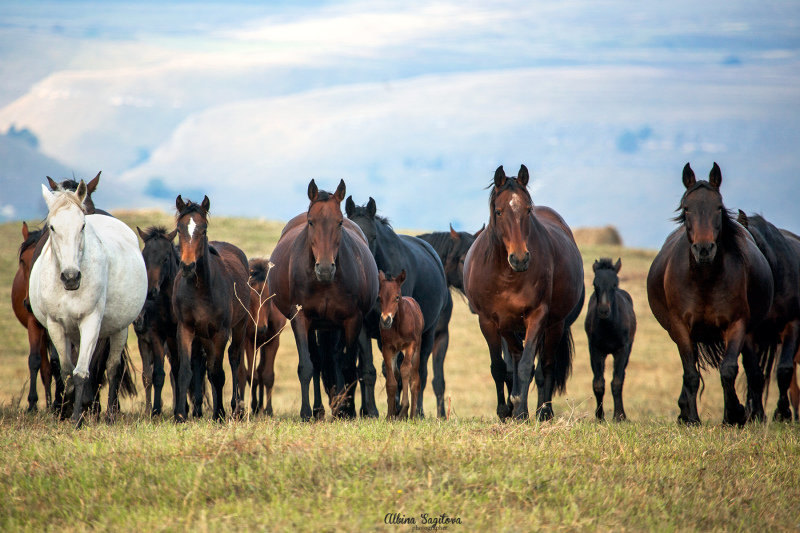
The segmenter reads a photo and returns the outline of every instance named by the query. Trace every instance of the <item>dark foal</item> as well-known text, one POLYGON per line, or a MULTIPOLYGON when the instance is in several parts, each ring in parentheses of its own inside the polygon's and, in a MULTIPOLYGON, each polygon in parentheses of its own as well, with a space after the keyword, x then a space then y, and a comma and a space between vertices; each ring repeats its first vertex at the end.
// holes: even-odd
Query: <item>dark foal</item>
POLYGON ((421 337, 424 326, 424 321, 421 309, 413 297, 402 297, 401 288, 407 273, 403 270, 394 278, 385 275, 383 271, 379 271, 380 332, 383 358, 386 371, 386 386, 388 406, 387 418, 393 418, 395 412, 399 418, 416 417, 420 386, 420 378, 419 373, 421 337), (396 411, 396 397, 399 380, 402 385, 401 409, 396 411), (401 380, 397 378, 399 353, 403 353, 403 359, 399 369, 401 380))
POLYGON ((604 420, 603 399, 605 388, 604 371, 607 354, 613 354, 614 359, 613 376, 611 389, 614 400, 614 420, 620 421, 627 419, 623 405, 622 392, 626 370, 636 330, 636 321, 632 299, 629 293, 619 288, 618 274, 621 267, 621 258, 614 264, 610 258, 603 258, 593 263, 594 279, 594 291, 589 300, 585 325, 588 341, 591 365, 594 376, 593 387, 597 402, 596 417, 600 420, 604 420))
POLYGON ((176 421, 185 421, 187 414, 186 397, 190 382, 194 379, 193 391, 198 391, 197 362, 200 353, 194 350, 195 344, 204 350, 209 381, 212 385, 213 415, 214 420, 222 420, 225 415, 222 398, 225 376, 222 363, 226 343, 231 339, 228 353, 233 382, 231 403, 235 416, 243 413, 243 402, 239 396, 238 373, 244 346, 244 336, 247 324, 250 292, 247 288, 248 274, 247 258, 240 249, 226 242, 209 241, 207 237, 209 201, 208 196, 199 204, 183 201, 180 195, 176 199, 178 232, 180 247, 180 267, 174 285, 172 303, 177 325, 177 340, 179 357, 175 417, 176 421))
POLYGON ((162 411, 161 394, 165 379, 164 363, 165 347, 170 358, 173 381, 173 408, 176 404, 174 394, 176 390, 174 386, 178 352, 176 341, 177 324, 173 314, 172 303, 173 286, 179 267, 179 258, 173 242, 177 234, 177 228, 171 232, 162 227, 150 227, 143 231, 137 227, 137 231, 145 245, 142 251, 148 277, 148 288, 145 306, 134 324, 142 360, 142 380, 146 393, 146 411, 158 416, 162 411))
POLYGON ((270 264, 267 259, 258 258, 249 260, 250 276, 249 280, 250 294, 249 318, 245 337, 244 364, 240 365, 239 385, 241 390, 240 395, 244 397, 245 383, 251 383, 251 410, 256 415, 263 409, 268 416, 273 416, 272 399, 272 391, 274 384, 274 367, 275 359, 280 343, 280 333, 287 320, 272 303, 272 299, 267 280, 270 264), (253 369, 256 351, 260 356, 257 368, 253 369))

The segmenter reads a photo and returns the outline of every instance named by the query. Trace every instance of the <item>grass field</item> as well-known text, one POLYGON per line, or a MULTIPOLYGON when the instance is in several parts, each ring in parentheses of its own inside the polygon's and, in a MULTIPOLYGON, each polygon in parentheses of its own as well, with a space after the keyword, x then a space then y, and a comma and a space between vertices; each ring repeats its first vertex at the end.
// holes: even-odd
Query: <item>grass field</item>
MULTIPOLYGON (((612 246, 586 246, 581 249, 588 274, 596 257, 622 257, 621 285, 632 294, 639 324, 624 389, 628 423, 600 424, 593 422, 594 399, 582 315, 573 328, 576 354, 566 394, 555 401, 556 420, 548 423, 501 424, 496 421, 494 390, 485 343, 464 301, 456 295, 445 371, 450 419, 407 423, 371 421, 300 423, 296 352, 290 330, 284 331, 276 363, 275 418, 216 424, 205 421, 176 426, 168 418, 152 420, 143 413, 143 395, 123 405, 124 416, 113 428, 94 421, 78 432, 44 414, 24 415, 27 391, 27 337, 10 310, 10 284, 16 270, 20 223, 0 225, 0 299, 7 302, 0 316, 0 440, 0 491, 8 496, 0 507, 0 529, 220 529, 234 526, 270 530, 411 530, 415 525, 383 523, 387 513, 398 513, 424 527, 421 516, 459 518, 449 531, 562 529, 645 530, 796 530, 800 525, 797 496, 800 485, 800 427, 768 423, 742 429, 721 427, 722 395, 717 372, 705 374, 706 388, 699 404, 703 426, 688 429, 675 424, 682 369, 674 345, 653 318, 646 301, 645 278, 655 252, 612 246)), ((268 256, 283 225, 275 222, 212 217, 208 235, 240 245, 249 257, 268 256)), ((156 212, 116 213, 132 227, 174 223, 171 216, 156 212)), ((385 392, 380 371, 375 393, 380 411, 385 414, 385 392)), ((135 366, 141 365, 132 329, 129 342, 135 366)), ((425 394, 425 412, 434 413, 430 383, 425 394)), ((168 413, 171 394, 168 380, 164 392, 168 413)), ((606 392, 606 413, 611 410, 611 394, 606 392)), ((767 406, 770 415, 775 403, 774 392, 767 406)))

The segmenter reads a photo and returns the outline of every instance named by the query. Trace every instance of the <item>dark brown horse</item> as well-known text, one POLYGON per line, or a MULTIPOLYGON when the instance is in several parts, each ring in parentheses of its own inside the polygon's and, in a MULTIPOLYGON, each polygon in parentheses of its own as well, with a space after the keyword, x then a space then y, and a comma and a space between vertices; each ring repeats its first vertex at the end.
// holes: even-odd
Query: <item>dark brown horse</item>
POLYGON ((420 390, 420 378, 419 374, 421 337, 424 326, 424 318, 420 307, 413 298, 402 296, 401 287, 406 278, 406 273, 403 269, 396 278, 387 277, 383 271, 379 271, 379 284, 380 328, 381 346, 386 374, 386 386, 388 407, 387 418, 394 418, 396 413, 398 418, 414 417, 418 414, 416 407, 420 390), (396 402, 398 383, 402 386, 401 408, 398 413, 396 402), (398 365, 399 354, 402 353, 402 362, 398 365))
POLYGON ((594 292, 591 296, 588 304, 585 325, 594 380, 593 387, 596 398, 596 417, 600 420, 604 420, 603 399, 605 388, 604 370, 606 358, 609 353, 613 354, 614 362, 611 389, 614 400, 614 419, 618 421, 627 419, 623 404, 622 393, 626 369, 631 351, 636 329, 636 321, 632 299, 629 293, 619 288, 619 279, 618 274, 621 268, 621 258, 614 264, 610 258, 602 258, 593 264, 594 278, 593 282, 594 292))
MULTIPOLYGON (((30 231, 27 224, 23 221, 22 230, 23 241, 18 252, 19 264, 12 286, 11 294, 12 308, 18 320, 27 330, 30 349, 28 359, 28 364, 30 375, 28 401, 28 411, 36 411, 38 399, 37 390, 37 375, 41 369, 41 377, 47 408, 53 406, 50 387, 52 376, 49 352, 50 340, 44 327, 40 324, 31 311, 28 301, 28 290, 30 273, 33 262, 34 250, 43 230, 30 231)), ((56 378, 56 398, 59 399, 63 393, 63 382, 56 378)), ((58 365, 53 365, 55 373, 59 369, 58 365)))
POLYGON ((244 397, 245 383, 251 383, 251 409, 255 415, 263 409, 268 416, 273 416, 272 399, 272 391, 274 384, 274 367, 275 359, 280 343, 280 333, 286 322, 286 317, 272 304, 272 296, 266 280, 271 266, 267 259, 257 258, 249 260, 249 272, 250 302, 248 322, 245 337, 244 364, 240 365, 239 383, 242 397, 244 397), (261 355, 256 369, 253 369, 256 351, 261 355))
POLYGON ((534 369, 535 354, 539 356, 536 374, 538 393, 537 413, 540 420, 553 418, 552 397, 554 391, 563 391, 570 371, 573 351, 570 327, 580 313, 585 296, 582 259, 570 229, 559 215, 548 207, 534 206, 527 188, 530 173, 523 164, 517 177, 507 177, 501 165, 496 171, 491 186, 489 224, 471 246, 464 264, 464 287, 471 306, 477 312, 481 329, 490 350, 491 371, 496 387, 498 416, 503 420, 512 414, 517 418, 526 418, 528 414, 527 395, 534 369), (502 340, 506 341, 513 360, 512 383, 507 382, 506 366, 502 354, 502 340), (506 402, 504 386, 509 388, 510 398, 506 402))
MULTIPOLYGON (((346 187, 342 179, 334 194, 319 190, 312 179, 308 187, 309 211, 294 218, 284 229, 270 259, 275 266, 269 271, 268 284, 275 294, 274 305, 287 317, 295 316, 292 325, 299 356, 298 374, 301 386, 301 419, 308 420, 313 416, 309 399, 309 386, 312 376, 320 371, 319 365, 329 364, 323 357, 332 351, 337 352, 335 397, 344 394, 342 409, 334 409, 335 413, 354 417, 353 388, 357 380, 356 371, 357 343, 364 317, 376 301, 378 290, 378 278, 377 269, 362 232, 342 216, 341 203, 344 199, 346 187), (316 368, 312 362, 311 344, 314 340, 328 338, 331 331, 338 335, 343 334, 344 350, 331 350, 331 346, 321 346, 326 353, 320 359, 316 368)), ((315 416, 322 416, 318 381, 315 377, 315 416)))
POLYGON ((250 292, 247 286, 248 277, 247 258, 240 249, 226 242, 209 241, 207 235, 210 202, 207 195, 200 204, 183 200, 180 195, 176 199, 177 219, 180 253, 180 268, 175 279, 172 301, 177 326, 177 340, 179 357, 175 417, 176 421, 185 421, 187 416, 186 394, 194 373, 191 367, 194 347, 202 348, 205 354, 209 382, 212 386, 213 418, 217 421, 225 417, 222 395, 225 378, 223 364, 224 350, 230 336, 231 341, 228 352, 233 384, 232 408, 235 414, 241 414, 243 407, 242 399, 239 395, 238 374, 244 346, 244 336, 247 326, 250 292))
POLYGON ((744 424, 746 413, 736 394, 735 379, 738 372, 738 356, 741 351, 755 416, 764 411, 761 402, 763 377, 758 355, 748 347, 754 347, 753 332, 768 313, 773 300, 773 282, 769 265, 751 237, 724 207, 720 190, 722 178, 719 166, 715 162, 707 181, 697 179, 688 162, 683 171, 683 183, 686 189, 679 206, 679 228, 669 235, 650 267, 647 281, 648 301, 655 317, 677 345, 683 367, 683 386, 678 402, 680 408, 679 423, 700 424, 697 408, 697 395, 701 379, 700 370, 708 366, 719 368, 724 395, 724 423, 744 424))
MULTIPOLYGON (((793 412, 794 421, 800 420, 800 387, 797 382, 797 366, 800 365, 800 347, 799 345, 794 355, 789 386, 789 397, 793 412)), ((799 257, 800 255, 800 236, 797 235, 785 229, 781 229, 780 231, 799 257)))

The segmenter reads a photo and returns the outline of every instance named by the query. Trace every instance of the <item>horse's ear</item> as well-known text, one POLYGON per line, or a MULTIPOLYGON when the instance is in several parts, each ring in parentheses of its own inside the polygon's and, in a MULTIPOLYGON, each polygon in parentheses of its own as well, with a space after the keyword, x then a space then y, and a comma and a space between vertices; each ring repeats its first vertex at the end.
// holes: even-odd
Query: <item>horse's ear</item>
POLYGON ((715 188, 719 189, 722 181, 721 169, 715 161, 711 170, 709 174, 709 183, 715 188))
POLYGON ((336 191, 334 193, 334 198, 335 196, 340 204, 343 200, 344 200, 346 192, 346 187, 345 183, 343 179, 341 179, 339 184, 337 187, 336 191))
POLYGON ((352 196, 348 196, 346 200, 345 211, 348 218, 352 217, 353 214, 355 210, 355 204, 352 198, 352 196))
POLYGON ((205 196, 204 194, 204 198, 201 203, 201 207, 205 210, 206 213, 208 213, 210 209, 210 201, 206 194, 205 196))
POLYGON ((455 241, 456 241, 460 240, 460 236, 458 232, 456 232, 453 228, 451 223, 450 225, 450 237, 455 241))
POLYGON ((598 264, 598 262, 596 259, 592 266, 593 272, 596 272, 598 264))
POLYGON ((688 189, 696 183, 696 179, 695 175, 688 162, 683 169, 683 174, 682 178, 684 186, 688 189))
POLYGON ((181 212, 185 209, 186 205, 186 204, 183 200, 180 194, 176 197, 176 208, 179 214, 181 212))
POLYGON ((485 223, 484 223, 480 229, 472 236, 475 238, 476 238, 484 231, 486 226, 485 223))
POLYGON ((143 241, 145 241, 146 233, 141 230, 137 225, 136 228, 137 232, 142 240, 143 241))
POLYGON ((317 186, 313 178, 312 179, 308 186, 308 197, 311 202, 313 202, 317 199, 319 191, 317 186))
POLYGON ((404 268, 400 273, 395 279, 395 281, 402 285, 406 278, 406 272, 404 268))
POLYGON ((23 220, 22 227, 22 231, 23 239, 27 241, 29 234, 29 229, 26 222, 24 221, 23 220))
POLYGON ((747 229, 749 222, 747 215, 740 208, 738 211, 737 222, 747 229))
POLYGON ((43 183, 42 186, 42 194, 49 211, 54 198, 54 195, 43 183))
POLYGON ((47 176, 46 177, 51 190, 55 192, 59 190, 60 188, 57 182, 54 181, 51 177, 47 176))
POLYGON ((378 271, 379 277, 379 281, 386 281, 386 277, 384 272, 381 270, 378 271))
POLYGON ((83 203, 88 193, 88 191, 86 183, 82 180, 81 180, 75 192, 79 199, 81 203, 83 203))
POLYGON ((500 165, 496 170, 494 177, 494 181, 495 187, 499 188, 506 182, 507 178, 502 165, 500 165))
POLYGON ((376 214, 377 209, 375 200, 371 197, 369 197, 369 200, 366 207, 367 209, 367 213, 369 217, 374 218, 376 214))
POLYGON ((620 272, 621 268, 621 258, 618 258, 618 260, 614 266, 615 272, 618 273, 620 272))
POLYGON ((529 172, 526 166, 522 164, 518 173, 517 179, 522 185, 527 187, 529 180, 529 172))
POLYGON ((88 194, 91 195, 96 189, 99 183, 100 177, 102 171, 99 171, 95 177, 87 184, 88 190, 88 194))
POLYGON ((177 226, 174 230, 165 236, 168 241, 172 242, 175 238, 177 234, 178 231, 177 226))

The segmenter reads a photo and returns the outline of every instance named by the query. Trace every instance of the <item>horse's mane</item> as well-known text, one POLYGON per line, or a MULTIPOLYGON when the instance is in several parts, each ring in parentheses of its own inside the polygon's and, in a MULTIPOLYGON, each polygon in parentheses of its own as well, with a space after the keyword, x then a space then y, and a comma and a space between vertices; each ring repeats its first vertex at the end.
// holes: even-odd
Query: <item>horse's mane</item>
POLYGON ((203 215, 207 218, 209 217, 209 212, 199 204, 194 202, 190 200, 185 200, 185 206, 182 210, 178 212, 178 219, 188 214, 197 212, 203 215))
POLYGON ((74 179, 64 179, 58 183, 62 190, 76 191, 78 186, 79 186, 79 182, 74 179))
POLYGON ((452 250, 454 246, 454 242, 449 232, 434 232, 418 235, 417 237, 429 243, 443 260, 452 250))
MULTIPOLYGON (((366 206, 355 206, 352 217, 349 218, 361 217, 370 218, 366 206)), ((377 214, 373 215, 375 220, 381 223, 389 229, 393 229, 391 224, 388 218, 377 214)))
POLYGON ((28 249, 33 246, 35 246, 42 234, 44 230, 41 229, 29 231, 28 236, 22 243, 19 248, 18 257, 21 259, 22 254, 28 249))
POLYGON ((600 258, 595 265, 595 270, 607 269, 612 270, 616 270, 614 262, 611 258, 600 258))
POLYGON ((72 205, 77 206, 84 215, 88 213, 86 207, 75 192, 66 190, 54 193, 54 198, 50 206, 50 210, 48 214, 48 219, 50 214, 55 212, 67 206, 72 205))
POLYGON ((169 232, 164 226, 151 226, 142 231, 143 235, 142 236, 144 243, 154 238, 160 237, 166 239, 169 232))
POLYGON ((256 282, 262 282, 266 281, 268 272, 270 268, 270 264, 268 259, 260 258, 254 258, 249 261, 250 279, 256 282))
MULTIPOLYGON (((743 259, 745 259, 744 251, 742 249, 738 238, 744 236, 742 232, 746 231, 736 220, 736 215, 730 210, 723 206, 722 213, 722 221, 719 234, 719 239, 724 248, 738 255, 743 259)), ((673 220, 680 225, 684 225, 686 221, 684 206, 687 196, 691 193, 702 188, 713 191, 719 192, 718 188, 713 186, 707 181, 703 180, 699 180, 685 191, 676 210, 679 213, 673 220)))

